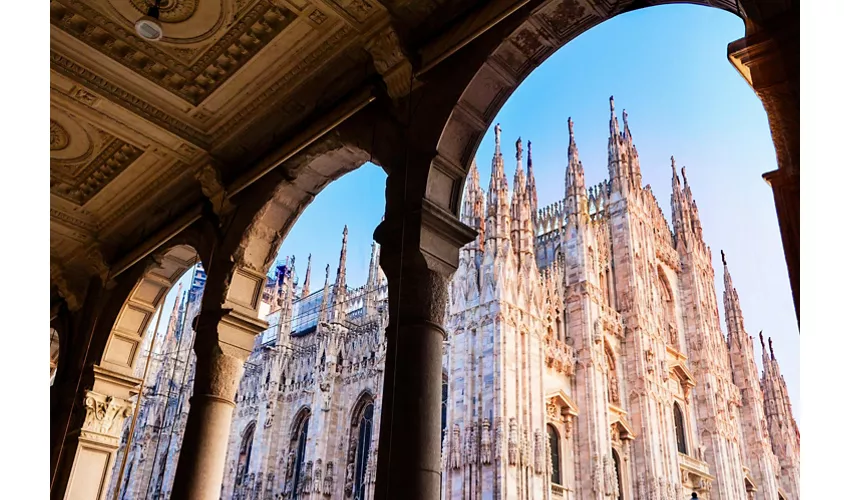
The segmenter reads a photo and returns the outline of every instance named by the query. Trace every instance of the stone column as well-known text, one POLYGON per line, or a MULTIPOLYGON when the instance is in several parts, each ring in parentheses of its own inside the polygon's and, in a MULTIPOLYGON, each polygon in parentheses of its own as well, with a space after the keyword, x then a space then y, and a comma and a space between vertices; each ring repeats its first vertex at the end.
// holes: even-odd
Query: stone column
POLYGON ((202 311, 197 321, 195 351, 197 356, 194 388, 173 486, 172 498, 192 500, 216 500, 220 497, 227 449, 237 389, 244 370, 243 364, 251 352, 255 338, 266 326, 265 322, 249 315, 234 310, 202 311))
POLYGON ((420 197, 418 201, 421 205, 411 210, 395 210, 388 197, 387 217, 375 231, 375 238, 381 245, 381 266, 387 276, 389 288, 389 325, 387 329, 387 350, 381 410, 377 473, 374 498, 378 500, 401 499, 424 499, 435 500, 440 498, 442 343, 445 337, 443 326, 448 299, 447 282, 457 267, 459 247, 474 238, 475 232, 458 221, 453 215, 420 197))
POLYGON ((728 45, 728 59, 750 84, 764 105, 777 155, 778 169, 763 175, 773 189, 780 230, 799 324, 799 226, 800 147, 799 26, 799 11, 775 18, 761 26, 747 23, 747 36, 728 45))
POLYGON ((77 410, 82 418, 82 425, 69 432, 64 440, 68 451, 63 453, 64 460, 71 460, 70 471, 65 484, 51 492, 51 498, 62 498, 66 500, 105 500, 111 492, 107 491, 116 454, 120 444, 121 433, 125 419, 132 415, 133 404, 129 399, 137 390, 139 380, 122 376, 96 366, 94 370, 94 383, 91 390, 86 390, 77 410))

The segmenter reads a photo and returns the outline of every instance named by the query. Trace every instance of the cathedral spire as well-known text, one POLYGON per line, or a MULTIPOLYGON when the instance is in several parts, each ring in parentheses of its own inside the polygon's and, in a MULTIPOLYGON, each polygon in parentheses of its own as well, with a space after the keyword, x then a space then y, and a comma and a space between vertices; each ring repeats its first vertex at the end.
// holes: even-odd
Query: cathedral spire
POLYGON ((736 345, 740 345, 746 337, 743 320, 743 316, 737 291, 733 284, 726 259, 725 251, 721 250, 721 256, 724 269, 724 291, 723 296, 725 316, 727 326, 727 330, 730 340, 730 344, 734 341, 736 345))
POLYGON ((614 97, 613 95, 609 97, 610 112, 609 129, 610 133, 610 137, 614 138, 618 138, 620 135, 619 125, 616 114, 615 107, 614 97))
POLYGON ((536 224, 536 220, 538 205, 538 200, 536 186, 532 164, 532 145, 531 141, 527 141, 527 196, 529 201, 532 219, 536 224))
POLYGON ((311 254, 308 254, 308 260, 304 282, 302 288, 301 298, 304 298, 308 296, 310 292, 311 270, 311 254))
POLYGON ((496 144, 494 156, 492 160, 490 181, 487 202, 487 223, 486 227, 487 239, 503 240, 510 238, 510 228, 509 213, 510 207, 508 199, 508 185, 504 170, 504 163, 502 154, 500 149, 501 131, 500 125, 498 123, 495 127, 496 144))
POLYGON ((346 224, 344 228, 341 248, 336 280, 334 287, 335 294, 344 289, 346 285, 346 270, 347 248, 347 244, 348 230, 346 224))
POLYGON ((513 183, 514 188, 511 203, 511 223, 512 227, 511 236, 512 245, 519 261, 528 260, 524 256, 534 253, 533 225, 526 180, 522 160, 522 141, 519 137, 516 142, 516 159, 517 163, 513 183))
POLYGON ((367 284, 367 288, 372 289, 377 288, 377 268, 376 270, 377 262, 377 243, 373 241, 371 247, 371 253, 368 274, 367 284))
POLYGON ((566 203, 566 214, 569 219, 577 222, 587 215, 587 191, 585 183, 584 172, 582 164, 580 160, 574 133, 574 123, 570 117, 568 120, 569 136, 568 157, 568 163, 566 177, 566 191, 565 195, 566 203))
POLYGON ((330 316, 329 311, 329 271, 330 267, 327 263, 325 271, 325 278, 323 291, 322 298, 319 310, 319 320, 322 321, 326 320, 330 316))

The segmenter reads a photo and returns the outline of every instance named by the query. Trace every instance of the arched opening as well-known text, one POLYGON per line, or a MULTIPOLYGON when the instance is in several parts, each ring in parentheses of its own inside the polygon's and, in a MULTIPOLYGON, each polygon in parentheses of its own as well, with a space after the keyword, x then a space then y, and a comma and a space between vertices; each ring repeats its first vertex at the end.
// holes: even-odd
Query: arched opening
POLYGON ((617 484, 615 490, 616 500, 623 500, 623 478, 621 469, 621 465, 619 453, 616 450, 612 449, 612 458, 614 470, 614 478, 617 484))
POLYGON ((167 252, 158 265, 148 271, 133 291, 118 317, 109 340, 102 364, 116 371, 132 369, 131 374, 142 381, 133 412, 123 422, 121 443, 110 475, 109 496, 118 493, 121 499, 169 498, 193 390, 195 357, 193 351, 195 333, 192 321, 200 309, 206 275, 193 250, 185 246, 178 246, 167 252), (125 356, 123 368, 117 363, 118 355, 130 342, 139 342, 130 358, 125 356))
MULTIPOLYGON (((254 434, 256 426, 256 422, 250 422, 243 433, 240 447, 237 467, 236 484, 236 489, 247 484, 250 471, 251 457, 254 441, 254 434)), ((235 496, 238 491, 234 491, 235 496)))
POLYGON ((550 453, 551 471, 550 480, 552 484, 562 485, 561 460, 561 451, 559 434, 552 424, 547 424, 547 428, 549 443, 550 453))
POLYGON ((678 452, 687 455, 688 453, 688 449, 686 437, 686 432, 685 421, 683 413, 678 402, 673 403, 674 421, 678 452))
POLYGON ((289 457, 286 468, 287 489, 290 493, 287 497, 292 500, 297 500, 301 495, 304 489, 303 483, 310 479, 306 476, 305 465, 306 449, 308 437, 308 428, 311 415, 309 410, 304 409, 299 412, 296 418, 290 438, 289 457))

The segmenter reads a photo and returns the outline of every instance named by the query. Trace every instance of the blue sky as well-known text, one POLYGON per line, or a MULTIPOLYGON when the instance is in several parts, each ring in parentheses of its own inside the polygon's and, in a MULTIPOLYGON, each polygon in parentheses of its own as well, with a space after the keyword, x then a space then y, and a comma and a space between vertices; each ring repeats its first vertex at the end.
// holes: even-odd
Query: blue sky
MULTIPOLYGON (((532 141, 540 207, 563 198, 569 116, 575 121, 575 134, 589 186, 607 177, 608 97, 614 94, 618 117, 625 108, 640 157, 644 184, 649 183, 669 221, 671 176, 669 157, 675 155, 678 167, 685 166, 699 208, 706 241, 712 249, 721 320, 723 277, 720 250, 724 249, 742 305, 747 331, 757 339, 759 329, 772 338, 796 415, 799 420, 799 336, 771 190, 760 175, 776 168, 776 160, 765 113, 756 95, 726 59, 726 45, 744 35, 743 21, 730 14, 705 7, 676 5, 637 10, 601 24, 569 43, 529 76, 495 118, 503 130, 503 149, 509 159, 516 137, 532 141)), ((343 225, 349 225, 348 281, 353 287, 365 283, 373 230, 383 216, 385 173, 369 163, 328 186, 304 212, 284 242, 279 256, 297 255, 296 272, 302 281, 308 253, 313 253, 312 290, 323 286, 325 264, 330 264, 331 281, 336 271, 343 225)), ((476 155, 483 186, 487 185, 493 148, 492 127, 476 155)), ((512 180, 515 162, 506 160, 508 178, 512 180)), ((761 364, 760 346, 756 340, 756 363, 761 364)))

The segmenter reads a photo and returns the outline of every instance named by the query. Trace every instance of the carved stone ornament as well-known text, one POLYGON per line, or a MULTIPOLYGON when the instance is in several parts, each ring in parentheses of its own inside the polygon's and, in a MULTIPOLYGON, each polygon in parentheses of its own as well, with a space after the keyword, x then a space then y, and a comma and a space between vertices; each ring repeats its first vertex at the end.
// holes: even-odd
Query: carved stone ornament
POLYGON ((460 428, 458 424, 454 424, 452 435, 451 452, 451 456, 450 465, 452 469, 460 469, 461 465, 461 447, 462 449, 461 439, 460 428))
POLYGON ((483 419, 481 426, 481 447, 480 462, 483 464, 490 464, 491 462, 492 452, 490 424, 489 419, 483 419))
POLYGON ((515 418, 511 418, 509 421, 508 438, 508 460, 510 465, 516 465, 518 460, 518 436, 517 423, 515 418))
MULTIPOLYGON (((195 12, 198 6, 199 0, 163 0, 160 4, 159 20, 164 23, 177 23, 188 20, 195 12)), ((142 14, 146 15, 149 7, 154 3, 149 0, 131 0, 132 5, 142 14)))
POLYGON ((328 462, 326 466, 326 472, 324 477, 323 488, 323 496, 331 496, 333 491, 333 481, 334 467, 332 462, 328 462))
POLYGON ((313 484, 312 491, 316 493, 322 493, 322 460, 318 459, 315 464, 314 473, 313 484))
POLYGON ((405 55, 397 34, 392 27, 387 27, 367 43, 366 49, 372 56, 376 70, 381 74, 387 86, 387 91, 391 98, 397 99, 408 94, 413 85, 414 81, 411 63, 405 55))
POLYGON ((110 396, 105 396, 88 390, 84 400, 86 415, 82 430, 83 436, 102 442, 114 441, 117 446, 125 418, 131 415, 133 406, 130 401, 110 396))
POLYGON ((70 142, 70 137, 68 133, 58 122, 51 120, 50 123, 50 151, 56 151, 61 150, 66 148, 70 142))
POLYGON ((544 453, 543 438, 541 430, 537 429, 534 434, 534 468, 536 474, 542 474, 544 471, 544 466, 545 460, 544 453))

